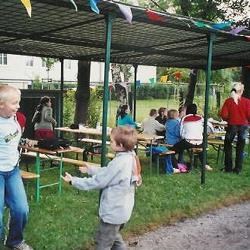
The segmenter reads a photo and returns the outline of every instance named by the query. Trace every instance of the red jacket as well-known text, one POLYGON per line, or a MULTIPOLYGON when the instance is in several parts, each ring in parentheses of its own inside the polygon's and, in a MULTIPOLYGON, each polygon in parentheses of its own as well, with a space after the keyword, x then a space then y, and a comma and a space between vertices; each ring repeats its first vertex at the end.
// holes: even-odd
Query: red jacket
POLYGON ((248 125, 250 120, 250 100, 247 98, 241 97, 238 104, 235 103, 233 99, 234 98, 229 97, 231 98, 226 99, 221 110, 220 115, 223 120, 227 121, 229 125, 248 125))

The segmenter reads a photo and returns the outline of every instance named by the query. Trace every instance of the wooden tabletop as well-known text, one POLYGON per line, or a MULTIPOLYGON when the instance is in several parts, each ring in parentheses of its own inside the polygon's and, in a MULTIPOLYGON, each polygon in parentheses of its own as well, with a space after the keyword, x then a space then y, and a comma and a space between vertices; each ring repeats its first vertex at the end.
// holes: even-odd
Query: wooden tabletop
MULTIPOLYGON (((84 127, 80 129, 72 129, 68 127, 58 127, 54 129, 59 131, 66 132, 78 133, 92 135, 102 135, 102 131, 98 129, 94 128, 90 128, 84 127)), ((137 139, 140 141, 150 141, 154 140, 163 139, 164 137, 165 136, 150 135, 141 133, 137 135, 137 139)), ((109 136, 110 135, 110 131, 107 131, 107 135, 109 136)))
MULTIPOLYGON (((92 135, 102 135, 102 131, 100 129, 92 128, 84 127, 80 129, 72 129, 68 127, 58 127, 54 129, 59 131, 66 132, 78 133, 92 135)), ((109 135, 109 130, 107 134, 109 135)))

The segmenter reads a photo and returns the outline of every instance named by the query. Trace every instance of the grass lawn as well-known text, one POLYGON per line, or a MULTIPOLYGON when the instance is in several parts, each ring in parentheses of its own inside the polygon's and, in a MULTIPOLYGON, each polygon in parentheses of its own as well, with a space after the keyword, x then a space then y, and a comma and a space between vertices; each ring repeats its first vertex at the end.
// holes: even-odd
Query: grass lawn
MULTIPOLYGON (((131 219, 123 231, 124 238, 156 228, 158 226, 171 223, 177 220, 198 215, 214 209, 250 198, 250 182, 249 159, 244 159, 244 171, 239 175, 221 173, 219 170, 221 166, 215 166, 215 154, 212 149, 209 152, 209 164, 214 167, 214 172, 206 172, 206 185, 200 186, 200 172, 197 168, 191 173, 168 176, 164 174, 157 176, 155 169, 152 175, 149 174, 149 159, 145 157, 142 152, 141 155, 143 170, 143 186, 137 190, 135 208, 131 219)), ((41 190, 41 201, 37 205, 34 200, 34 185, 30 181, 28 193, 30 208, 30 219, 26 229, 25 236, 26 240, 37 250, 47 249, 52 250, 81 250, 90 249, 93 245, 93 238, 98 220, 98 191, 78 191, 66 184, 63 185, 63 193, 59 196, 55 187, 46 188, 41 190)), ((42 178, 43 183, 56 178, 56 170, 45 171, 42 178)), ((70 166, 65 166, 65 170, 75 174, 75 169, 70 166)))
MULTIPOLYGON (((141 122, 144 119, 148 117, 150 109, 154 108, 158 110, 161 107, 166 107, 169 109, 178 109, 178 101, 173 100, 161 99, 155 99, 153 100, 137 100, 136 105, 137 106, 136 119, 137 122, 141 122)), ((109 116, 108 120, 109 122, 109 126, 112 127, 115 125, 115 118, 117 107, 117 101, 111 101, 109 104, 109 116)))

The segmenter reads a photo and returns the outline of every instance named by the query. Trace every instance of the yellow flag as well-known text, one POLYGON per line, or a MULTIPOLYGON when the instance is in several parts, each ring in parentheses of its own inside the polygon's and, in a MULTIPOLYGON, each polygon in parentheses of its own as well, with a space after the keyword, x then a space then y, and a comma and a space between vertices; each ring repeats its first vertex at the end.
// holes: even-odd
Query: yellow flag
POLYGON ((161 75, 160 82, 162 83, 166 83, 167 81, 168 76, 167 75, 163 75, 162 77, 161 75))
POLYGON ((21 0, 22 3, 25 7, 29 16, 30 18, 31 16, 31 10, 32 12, 31 4, 30 0, 21 0))

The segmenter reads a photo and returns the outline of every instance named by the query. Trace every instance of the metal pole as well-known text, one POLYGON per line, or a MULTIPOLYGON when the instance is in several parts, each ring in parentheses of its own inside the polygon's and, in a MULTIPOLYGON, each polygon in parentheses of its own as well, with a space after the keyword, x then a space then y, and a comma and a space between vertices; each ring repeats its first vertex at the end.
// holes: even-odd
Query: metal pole
POLYGON ((212 60, 212 56, 213 42, 215 38, 215 34, 211 33, 210 33, 208 37, 208 54, 207 59, 206 78, 205 96, 204 115, 204 120, 203 139, 203 158, 201 174, 201 184, 205 184, 205 167, 207 160, 207 150, 206 152, 207 144, 207 122, 208 118, 209 98, 209 90, 211 78, 211 72, 212 60))
POLYGON ((59 119, 60 123, 59 126, 62 127, 63 125, 63 99, 64 83, 64 60, 62 59, 60 59, 61 65, 61 76, 60 91, 60 110, 59 119))
POLYGON ((101 162, 101 166, 105 166, 106 164, 106 151, 107 131, 107 120, 108 108, 109 88, 109 72, 110 60, 111 44, 112 26, 112 22, 114 18, 111 14, 108 14, 106 20, 106 40, 105 59, 104 79, 104 85, 103 104, 103 108, 102 127, 102 145, 101 162))
POLYGON ((133 118, 135 122, 136 120, 136 105, 137 89, 137 83, 136 85, 137 79, 137 73, 138 65, 136 64, 132 65, 134 66, 134 89, 133 93, 134 91, 133 98, 133 118))

